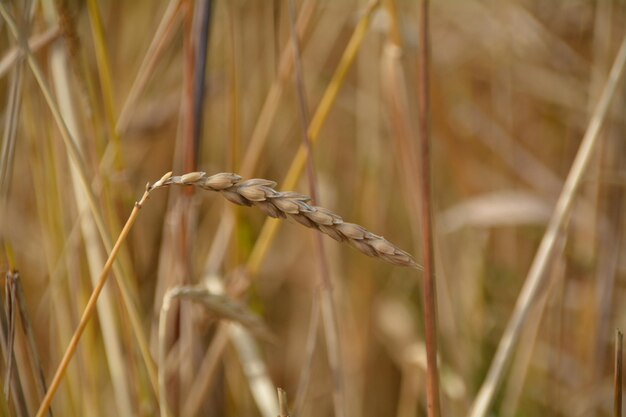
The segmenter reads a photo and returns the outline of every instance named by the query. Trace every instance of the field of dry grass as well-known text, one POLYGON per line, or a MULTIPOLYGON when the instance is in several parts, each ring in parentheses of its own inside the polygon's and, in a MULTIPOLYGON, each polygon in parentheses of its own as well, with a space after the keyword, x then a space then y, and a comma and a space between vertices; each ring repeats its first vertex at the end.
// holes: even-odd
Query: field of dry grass
POLYGON ((621 416, 621 382, 615 375, 616 329, 626 327, 625 187, 626 183, 626 2, 614 0, 449 0, 426 2, 429 25, 424 27, 423 0, 195 0, 47 0, 0 1, 0 271, 5 278, 0 315, 0 416, 364 416, 621 416), (436 335, 438 366, 434 373, 434 344, 425 335, 436 335))

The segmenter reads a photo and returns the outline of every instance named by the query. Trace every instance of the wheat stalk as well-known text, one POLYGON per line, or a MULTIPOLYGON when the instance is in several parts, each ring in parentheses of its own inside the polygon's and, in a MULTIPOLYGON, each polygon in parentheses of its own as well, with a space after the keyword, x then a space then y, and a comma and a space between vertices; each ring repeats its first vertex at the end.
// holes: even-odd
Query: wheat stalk
POLYGON ((369 256, 379 258, 390 263, 401 266, 422 269, 407 252, 400 249, 382 237, 374 234, 359 225, 345 222, 340 216, 327 209, 309 204, 311 197, 290 191, 282 192, 275 190, 277 183, 271 180, 261 179, 243 180, 241 176, 233 173, 220 173, 210 176, 203 172, 193 172, 178 176, 174 176, 169 172, 159 180, 150 186, 149 191, 171 185, 182 185, 195 186, 211 191, 220 192, 226 199, 235 204, 245 206, 256 206, 267 215, 274 218, 290 218, 307 227, 316 229, 340 242, 347 242, 363 253, 369 256))

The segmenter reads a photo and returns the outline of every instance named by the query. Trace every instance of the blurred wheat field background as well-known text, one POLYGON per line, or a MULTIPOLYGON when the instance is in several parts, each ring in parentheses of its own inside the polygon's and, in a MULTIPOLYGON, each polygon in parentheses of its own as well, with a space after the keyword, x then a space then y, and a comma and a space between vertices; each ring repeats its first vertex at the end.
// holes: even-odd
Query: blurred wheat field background
MULTIPOLYGON (((0 167, 0 270, 6 276, 0 316, 2 349, 0 415, 36 415, 103 270, 108 280, 51 402, 51 416, 282 416, 275 389, 285 389, 290 416, 426 416, 427 374, 422 270, 392 265, 292 221, 268 218, 261 202, 245 208, 198 187, 157 186, 131 217, 132 226, 110 268, 104 265, 143 190, 171 170, 174 176, 195 172, 231 173, 277 182, 275 189, 314 197, 312 202, 386 239, 422 264, 418 115, 420 32, 419 2, 402 0, 287 0, 27 1, 0 2, 0 122, 3 128, 0 167)), ((614 370, 615 329, 624 327, 626 142, 624 66, 626 5, 623 1, 446 0, 430 3, 430 112, 433 220, 441 416, 616 416, 614 370), (559 210, 573 180, 579 181, 570 196, 571 210, 559 210), (594 140, 587 164, 573 163, 594 140), (538 283, 530 300, 523 297, 535 275, 538 283), (540 269, 542 245, 553 241, 540 269), (516 304, 525 312, 515 328, 516 304), (508 331, 515 332, 507 352, 508 331)))

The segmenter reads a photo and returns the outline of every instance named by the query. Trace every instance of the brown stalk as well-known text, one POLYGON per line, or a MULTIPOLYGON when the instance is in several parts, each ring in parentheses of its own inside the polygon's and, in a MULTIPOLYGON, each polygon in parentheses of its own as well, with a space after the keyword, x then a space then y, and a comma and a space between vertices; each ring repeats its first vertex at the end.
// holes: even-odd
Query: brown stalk
MULTIPOLYGON (((387 84, 386 92, 391 119, 391 125, 394 130, 395 150, 398 155, 404 175, 407 201, 415 215, 409 218, 416 242, 420 240, 424 253, 424 261, 429 263, 429 278, 424 283, 424 320, 425 324, 427 360, 426 378, 428 415, 439 415, 439 381, 437 368, 436 325, 436 293, 434 285, 434 268, 431 226, 432 228, 430 181, 430 156, 428 152, 429 142, 428 78, 423 78, 426 74, 423 66, 429 63, 423 56, 419 56, 420 78, 418 84, 419 107, 420 149, 416 149, 414 133, 409 111, 409 102, 406 92, 406 81, 401 60, 402 49, 398 18, 395 2, 389 0, 387 4, 394 23, 390 32, 389 41, 385 47, 384 73, 387 84), (412 178, 420 178, 419 193, 414 189, 412 178), (418 160, 418 154, 422 157, 421 166, 418 160)), ((419 44, 427 44, 422 39, 419 44)))
MULTIPOLYGON (((597 240, 585 239, 594 250, 597 258, 596 301, 595 305, 596 311, 595 361, 593 365, 595 372, 593 383, 601 380, 602 370, 606 368, 606 347, 611 331, 612 316, 615 306, 614 291, 619 268, 619 260, 624 251, 623 227, 625 199, 623 189, 617 184, 600 181, 594 182, 586 186, 598 185, 596 196, 598 201, 596 218, 597 240)), ((590 89, 593 93, 590 98, 595 102, 608 72, 611 40, 613 7, 608 1, 597 4, 596 18, 594 26, 594 62, 591 76, 590 89)), ((608 172, 621 172, 626 161, 626 145, 622 139, 623 131, 620 123, 614 123, 607 131, 606 140, 600 145, 595 162, 600 170, 608 172)), ((624 101, 620 100, 616 106, 616 113, 624 113, 624 101)))
POLYGON ((420 43, 418 67, 419 71, 418 86, 420 150, 421 162, 421 176, 420 180, 422 241, 424 270, 424 317, 427 364, 427 409, 429 417, 437 417, 441 416, 439 394, 439 377, 437 365, 437 318, 436 285, 434 270, 434 251, 432 231, 432 217, 430 151, 430 111, 429 70, 429 0, 421 0, 420 5, 419 39, 420 43))
POLYGON ((623 335, 620 330, 616 330, 615 339, 615 350, 614 373, 614 417, 622 417, 622 373, 623 351, 623 335))
POLYGON ((281 3, 279 0, 272 0, 272 16, 273 32, 274 60, 275 70, 277 71, 279 66, 280 34, 281 3))
MULTIPOLYGON (((341 359, 341 348, 338 325, 337 310, 333 297, 330 270, 324 248, 322 237, 318 234, 315 239, 320 269, 320 289, 319 296, 321 300, 319 305, 322 309, 329 362, 333 379, 333 402, 336 417, 345 415, 346 411, 344 380, 341 359)), ((320 205, 319 188, 314 163, 311 141, 308 132, 310 121, 304 82, 302 63, 296 28, 296 17, 294 1, 288 1, 291 38, 293 47, 295 76, 301 124, 302 141, 307 151, 306 167, 310 193, 314 202, 320 205)), ((298 392, 300 401, 296 404, 302 405, 306 394, 313 358, 314 349, 307 349, 307 353, 311 354, 307 359, 302 373, 301 382, 298 392)), ((307 346, 314 346, 317 335, 318 320, 313 317, 310 323, 316 327, 309 330, 309 334, 313 339, 308 341, 307 346)), ((318 308, 318 303, 313 303, 314 308, 318 308)), ((313 316, 318 314, 317 310, 312 312, 313 316)), ((294 414, 298 414, 298 408, 294 414)))
MULTIPOLYGON (((182 134, 179 138, 182 154, 175 157, 186 172, 197 170, 198 158, 198 148, 200 128, 196 106, 198 103, 202 108, 202 101, 195 103, 196 89, 204 87, 196 85, 197 80, 194 75, 197 66, 196 45, 196 40, 194 36, 194 1, 184 0, 182 9, 183 15, 183 53, 184 59, 183 66, 182 123, 182 134)), ((178 284, 189 284, 192 276, 190 249, 193 227, 197 214, 192 204, 193 190, 187 189, 177 198, 178 202, 171 207, 173 217, 177 220, 177 224, 174 228, 174 249, 167 254, 174 265, 178 264, 176 276, 171 277, 178 284)), ((191 326, 185 324, 191 322, 191 310, 189 305, 172 299, 171 308, 178 313, 173 316, 178 320, 178 332, 176 336, 180 347, 179 353, 180 365, 178 369, 178 383, 179 411, 184 404, 183 393, 187 392, 190 386, 195 364, 184 358, 185 352, 192 351, 195 337, 191 326)))
MULTIPOLYGON (((42 397, 46 389, 44 373, 38 353, 34 336, 26 308, 26 303, 20 276, 18 271, 11 267, 6 276, 5 285, 6 307, 9 326, 8 327, 9 334, 7 368, 4 388, 7 402, 13 396, 18 415, 27 415, 23 388, 29 388, 22 385, 25 364, 21 361, 17 363, 15 355, 15 351, 17 331, 17 315, 19 314, 22 331, 26 337, 27 347, 36 381, 36 389, 38 396, 42 397), (10 393, 12 385, 16 388, 14 393, 10 393)), ((53 411, 49 410, 50 417, 53 411)))
POLYGON ((15 356, 14 352, 15 342, 15 325, 16 317, 15 313, 16 307, 16 301, 14 288, 15 275, 8 273, 5 282, 6 312, 8 324, 8 336, 7 349, 8 353, 7 358, 7 367, 4 384, 4 391, 5 399, 8 401, 10 397, 11 379, 12 381, 13 370, 15 366, 15 356))

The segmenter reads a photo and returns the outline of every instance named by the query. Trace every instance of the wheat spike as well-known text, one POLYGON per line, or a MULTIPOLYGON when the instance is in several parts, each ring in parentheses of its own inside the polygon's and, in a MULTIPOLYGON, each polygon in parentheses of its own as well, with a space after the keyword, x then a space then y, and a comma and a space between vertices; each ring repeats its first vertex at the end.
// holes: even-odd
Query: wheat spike
POLYGON ((169 172, 149 187, 149 191, 171 185, 182 185, 195 186, 211 191, 220 192, 226 199, 235 204, 245 206, 256 206, 267 215, 274 218, 290 218, 307 227, 316 229, 340 242, 347 242, 366 255, 379 258, 393 264, 406 267, 421 268, 408 253, 400 249, 382 237, 374 234, 359 225, 345 222, 340 216, 322 207, 310 205, 311 197, 290 191, 282 192, 275 190, 276 182, 264 179, 243 180, 241 176, 233 173, 220 173, 210 176, 203 172, 193 172, 178 176, 174 176, 169 172))

